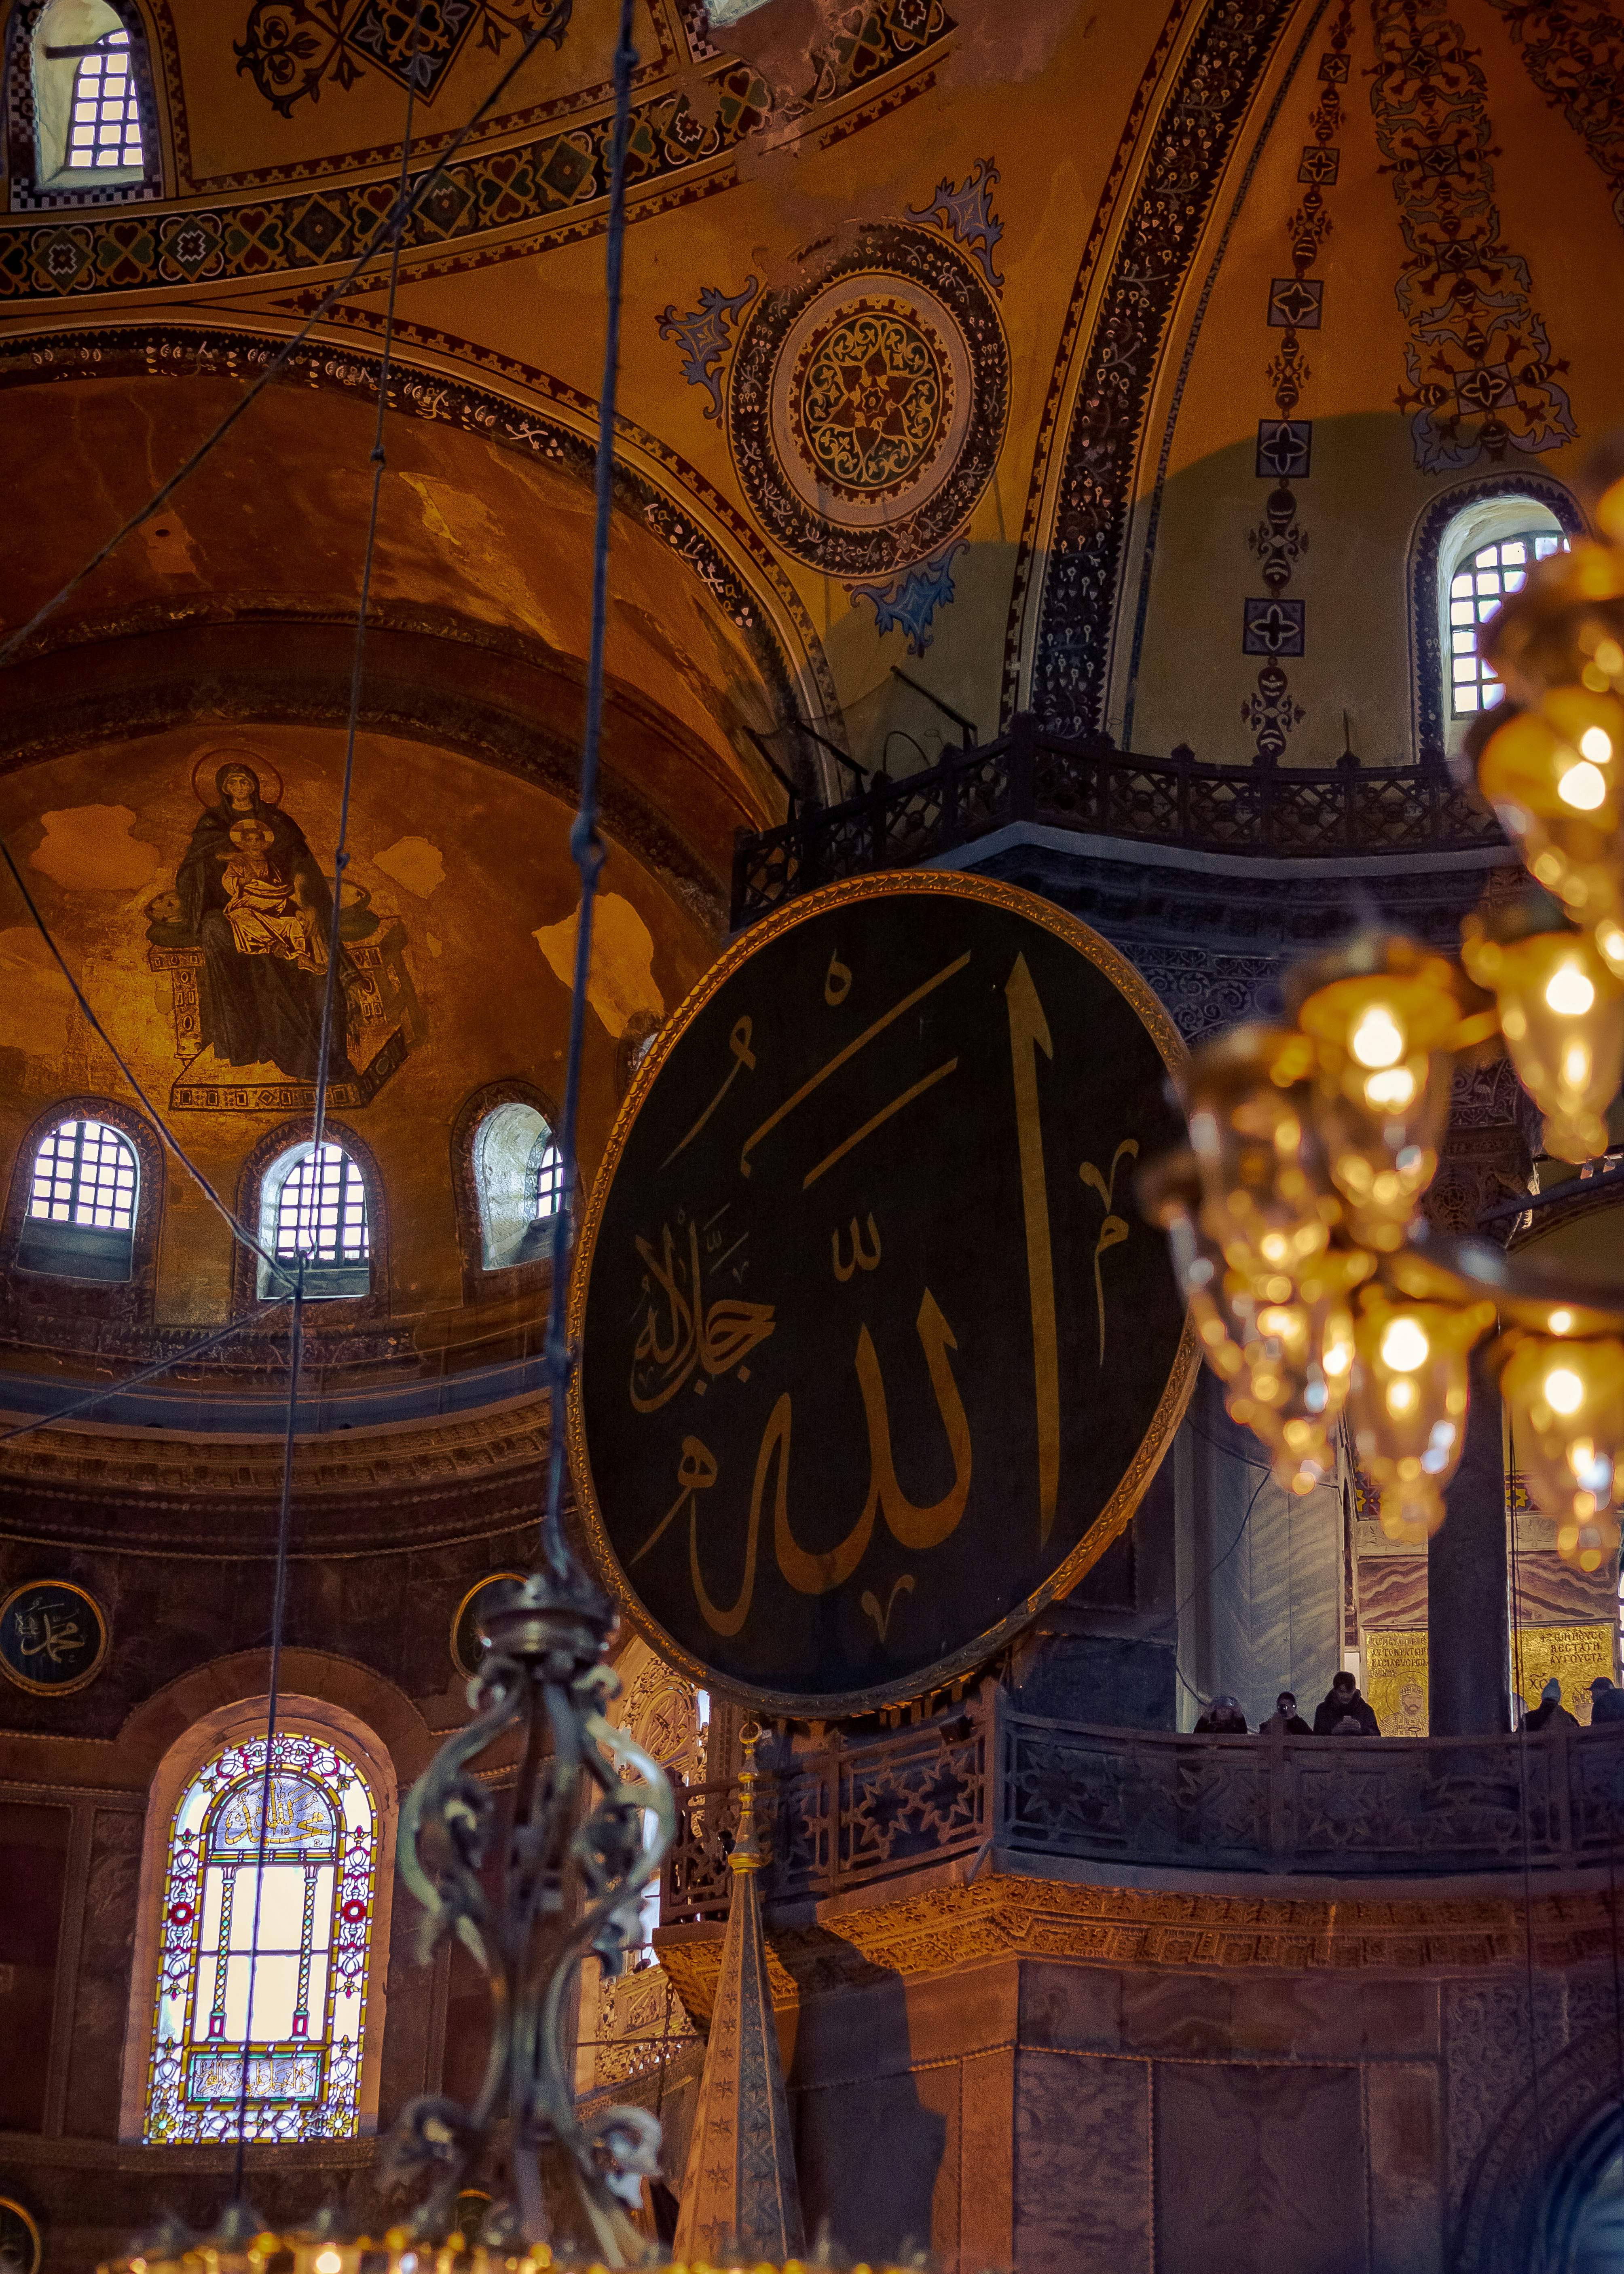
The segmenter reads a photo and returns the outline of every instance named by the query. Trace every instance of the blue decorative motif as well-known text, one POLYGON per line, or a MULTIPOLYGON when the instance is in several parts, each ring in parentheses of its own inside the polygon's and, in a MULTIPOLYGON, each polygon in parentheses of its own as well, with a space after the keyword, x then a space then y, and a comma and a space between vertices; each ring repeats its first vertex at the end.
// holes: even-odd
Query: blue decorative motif
POLYGON ((915 565, 887 586, 860 585, 852 587, 853 606, 861 598, 868 599, 875 606, 876 632, 881 636, 898 627, 906 633, 910 652, 921 657, 933 638, 929 629, 936 609, 951 605, 956 595, 951 570, 957 554, 967 548, 967 539, 959 538, 932 560, 915 565))
POLYGON ((1004 224, 993 215, 990 193, 1001 177, 992 160, 975 161, 962 189, 956 189, 950 179, 939 184, 933 199, 921 208, 906 208, 911 219, 933 220, 975 258, 990 288, 1001 293, 1005 279, 993 269, 991 253, 1004 234, 1004 224))
POLYGON ((710 406, 703 414, 708 418, 719 418, 722 411, 721 371, 733 343, 728 325, 737 325, 741 310, 756 296, 759 281, 752 275, 741 292, 727 297, 718 287, 702 286, 699 308, 679 318, 673 302, 658 320, 659 336, 673 340, 683 351, 682 374, 688 384, 705 388, 710 395, 710 406))

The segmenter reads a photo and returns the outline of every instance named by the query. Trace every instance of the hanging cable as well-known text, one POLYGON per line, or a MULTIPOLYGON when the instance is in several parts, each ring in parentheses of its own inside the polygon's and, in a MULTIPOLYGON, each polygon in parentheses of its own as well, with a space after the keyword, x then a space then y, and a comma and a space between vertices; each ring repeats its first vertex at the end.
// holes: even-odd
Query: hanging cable
MULTIPOLYGON (((322 1156, 331 1058, 333 1014, 342 948, 340 928, 342 877, 349 861, 347 840, 372 579, 376 545, 382 476, 387 463, 383 442, 401 247, 399 229, 393 238, 373 443, 370 456, 372 482, 363 560, 328 930, 326 981, 318 1056, 311 1160, 315 1196, 308 1246, 297 1258, 289 1333, 289 1374, 273 1585, 268 1696, 238 2103, 233 2195, 242 2202, 254 1997, 270 1818, 290 1542, 293 1476, 302 1362, 306 1271, 320 1258, 322 1156)), ((415 116, 416 77, 425 0, 416 0, 397 207, 404 208, 415 116)))
POLYGON ((101 566, 129 535, 162 507, 203 462, 270 381, 281 375, 303 343, 373 260, 399 245, 408 222, 430 189, 453 162, 471 132, 496 103, 546 33, 540 24, 521 44, 520 49, 433 167, 401 195, 372 238, 340 279, 328 289, 308 318, 182 465, 19 630, 0 644, 0 666, 7 665, 45 621, 101 566))
POLYGON ((554 1137, 560 1151, 561 1202, 554 1220, 545 1367, 549 1390, 549 1471, 541 1547, 550 1571, 562 1584, 570 1569, 561 1526, 568 1399, 575 1360, 568 1333, 568 1272, 576 1201, 576 1124, 590 955, 594 896, 605 853, 597 826, 597 781, 604 689, 608 567, 625 226, 625 183, 632 75, 637 59, 631 35, 634 0, 620 0, 619 33, 613 62, 615 102, 605 278, 605 341, 597 463, 590 643, 578 807, 568 841, 582 877, 562 1121, 554 1137))

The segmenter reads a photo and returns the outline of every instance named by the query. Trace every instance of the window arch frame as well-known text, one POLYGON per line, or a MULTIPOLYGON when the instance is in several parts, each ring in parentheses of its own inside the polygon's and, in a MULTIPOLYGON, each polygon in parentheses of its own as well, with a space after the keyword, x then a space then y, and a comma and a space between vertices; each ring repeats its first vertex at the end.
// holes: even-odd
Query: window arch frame
POLYGON ((516 1076, 485 1084, 465 1098, 454 1118, 450 1136, 451 1178, 465 1303, 545 1291, 552 1284, 551 1254, 521 1262, 491 1265, 485 1262, 485 1214, 480 1178, 479 1147, 481 1133, 493 1113, 505 1104, 522 1104, 535 1111, 552 1132, 556 1130, 559 1115, 555 1103, 532 1083, 516 1076))
MULTIPOLYGON (((324 1141, 340 1145, 359 1172, 365 1191, 367 1213, 370 1277, 366 1292, 322 1297, 320 1316, 324 1325, 384 1315, 387 1310, 388 1225, 384 1183, 374 1154, 350 1125, 329 1114, 325 1124, 324 1141)), ((239 1175, 236 1206, 240 1221, 258 1234, 262 1220, 266 1180, 284 1158, 314 1140, 313 1118, 302 1116, 276 1126, 254 1145, 239 1175)), ((236 1240, 233 1256, 233 1312, 238 1316, 266 1310, 288 1298, 262 1291, 265 1269, 257 1253, 236 1240)))
POLYGON ((162 1148, 154 1130, 141 1114, 113 1099, 77 1094, 56 1101, 33 1120, 19 1140, 0 1231, 0 1255, 5 1284, 4 1316, 13 1327, 24 1325, 31 1314, 40 1318, 108 1319, 127 1323, 150 1323, 154 1312, 157 1259, 164 1202, 166 1167, 162 1148), (78 1278, 60 1270, 47 1270, 18 1261, 26 1232, 38 1149, 54 1130, 71 1120, 97 1120, 115 1129, 132 1147, 137 1161, 137 1193, 129 1275, 122 1280, 78 1278))
POLYGON ((1462 481, 1439 493, 1417 520, 1410 549, 1409 571, 1411 716, 1416 763, 1447 765, 1452 742, 1458 747, 1470 721, 1452 719, 1450 661, 1442 634, 1448 594, 1441 591, 1443 563, 1452 526, 1471 511, 1503 501, 1522 500, 1553 516, 1569 541, 1587 534, 1587 520, 1574 493, 1561 483, 1542 472, 1512 471, 1462 481))
POLYGON ((36 40, 54 0, 16 0, 8 24, 4 69, 8 180, 11 211, 42 211, 113 205, 158 199, 163 194, 164 169, 151 34, 137 0, 104 0, 129 35, 132 79, 139 108, 142 143, 140 178, 96 183, 87 169, 73 182, 63 182, 62 172, 41 177, 34 77, 36 40))
MULTIPOLYGON (((164 1752, 153 1773, 147 1796, 123 2066, 118 2136, 124 2144, 146 2146, 148 2086, 156 2033, 158 1974, 165 1955, 161 1907, 168 1882, 170 1834, 178 1806, 200 1772, 222 1751, 265 1736, 269 1699, 261 1695, 241 1698, 199 1716, 164 1752)), ((400 1773, 383 1739, 361 1718, 327 1698, 291 1690, 278 1695, 277 1735, 304 1734, 343 1753, 366 1786, 372 1813, 372 1906, 352 2139, 373 2136, 377 2129, 386 2034, 400 1773)))

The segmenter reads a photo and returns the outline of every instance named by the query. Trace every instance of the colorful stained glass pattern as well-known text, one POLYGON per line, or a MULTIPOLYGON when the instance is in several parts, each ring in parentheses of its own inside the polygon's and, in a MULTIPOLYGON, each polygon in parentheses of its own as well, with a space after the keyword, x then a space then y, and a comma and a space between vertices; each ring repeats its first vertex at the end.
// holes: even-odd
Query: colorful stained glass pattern
POLYGON ((353 2137, 358 2128, 360 2064, 376 1872, 376 1839, 370 1791, 354 1763, 331 1743, 289 1731, 274 1738, 260 1871, 267 1757, 264 1738, 225 1748, 201 1769, 181 1797, 171 1825, 163 1893, 160 1964, 144 2138, 149 2142, 204 2142, 237 2139, 267 2142, 353 2137))

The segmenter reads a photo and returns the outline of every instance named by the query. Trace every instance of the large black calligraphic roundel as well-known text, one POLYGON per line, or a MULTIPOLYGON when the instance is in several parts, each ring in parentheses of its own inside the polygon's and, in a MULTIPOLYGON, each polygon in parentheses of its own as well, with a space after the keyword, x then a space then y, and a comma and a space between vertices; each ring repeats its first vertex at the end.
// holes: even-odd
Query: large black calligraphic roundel
POLYGON ((571 1303, 583 1358, 570 1418, 577 1487, 605 1574, 635 1622, 697 1678, 781 1713, 832 1715, 912 1696, 975 1664, 1095 1560, 1131 1516, 1182 1408, 1192 1361, 1162 1238, 1140 1221, 1131 1200, 1134 1166, 1177 1134, 1162 1088, 1178 1039, 1151 990, 1109 945, 1046 902, 1015 888, 935 871, 906 871, 816 892, 760 924, 722 957, 659 1035, 617 1121, 584 1224, 571 1303))

